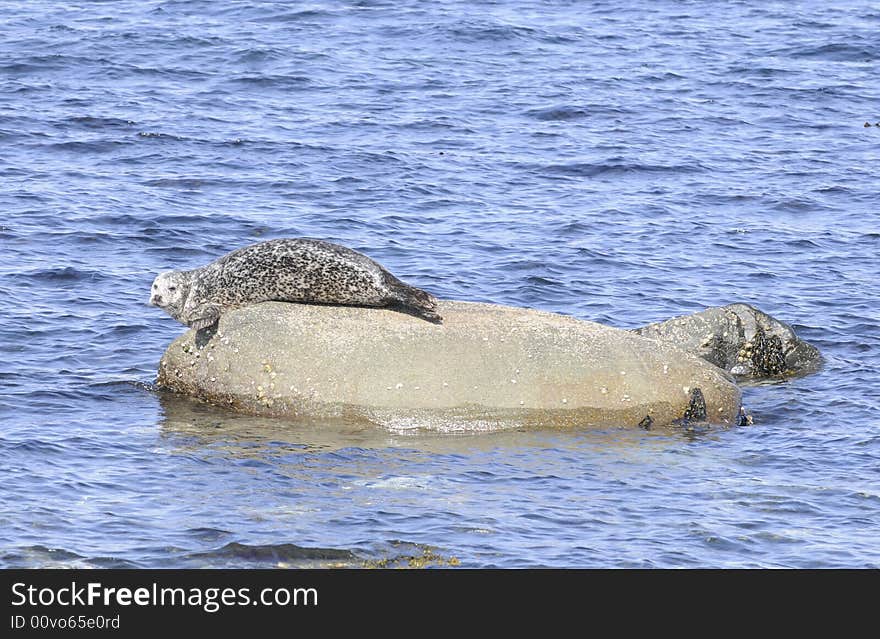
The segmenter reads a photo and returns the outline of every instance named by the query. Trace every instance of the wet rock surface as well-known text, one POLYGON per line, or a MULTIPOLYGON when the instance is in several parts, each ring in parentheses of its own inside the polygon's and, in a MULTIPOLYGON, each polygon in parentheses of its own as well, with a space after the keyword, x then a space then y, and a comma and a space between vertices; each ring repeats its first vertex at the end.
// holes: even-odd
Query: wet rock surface
POLYGON ((651 324, 633 331, 639 335, 677 346, 739 377, 749 379, 804 375, 815 371, 821 366, 822 358, 818 349, 797 337, 791 326, 747 304, 737 303, 720 307, 713 307, 701 312, 651 324))
POLYGON ((563 427, 587 425, 638 427, 648 416, 652 427, 667 425, 686 416, 696 387, 704 398, 707 421, 734 425, 740 406, 740 392, 731 376, 711 364, 668 343, 649 339, 628 331, 545 312, 497 305, 442 301, 439 310, 445 319, 441 326, 389 310, 266 302, 224 314, 215 333, 188 331, 171 344, 160 362, 158 383, 165 388, 249 413, 290 417, 355 417, 397 429, 484 430, 520 426, 563 427))

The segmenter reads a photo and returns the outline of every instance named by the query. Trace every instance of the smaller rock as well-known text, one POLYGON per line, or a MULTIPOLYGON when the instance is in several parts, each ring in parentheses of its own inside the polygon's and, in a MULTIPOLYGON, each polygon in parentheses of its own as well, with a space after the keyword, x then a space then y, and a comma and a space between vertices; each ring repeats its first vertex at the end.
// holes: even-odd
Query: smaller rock
POLYGON ((816 371, 821 366, 822 358, 818 350, 798 337, 790 326, 747 304, 738 303, 720 307, 713 307, 701 312, 648 325, 632 331, 641 336, 673 344, 739 377, 758 379, 771 377, 801 375, 816 371))

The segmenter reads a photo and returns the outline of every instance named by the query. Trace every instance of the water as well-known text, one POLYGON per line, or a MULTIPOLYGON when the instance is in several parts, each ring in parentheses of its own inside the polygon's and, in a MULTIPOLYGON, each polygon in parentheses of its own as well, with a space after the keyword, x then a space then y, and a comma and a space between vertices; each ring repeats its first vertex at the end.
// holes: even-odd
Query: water
POLYGON ((137 0, 107 3, 2 2, 0 15, 0 566, 103 566, 132 567, 394 565, 641 567, 880 567, 880 287, 878 202, 880 11, 872 3, 656 2, 643 6, 611 2, 213 2, 137 0), (745 388, 744 401, 756 425, 689 436, 677 431, 544 430, 486 433, 393 432, 347 423, 289 423, 238 416, 157 392, 151 386, 162 350, 184 328, 145 302, 157 271, 201 265, 238 246, 285 235, 319 237, 363 251, 404 279, 443 297, 535 307, 629 328, 715 305, 745 301, 788 322, 824 352, 827 365, 815 376, 745 388))

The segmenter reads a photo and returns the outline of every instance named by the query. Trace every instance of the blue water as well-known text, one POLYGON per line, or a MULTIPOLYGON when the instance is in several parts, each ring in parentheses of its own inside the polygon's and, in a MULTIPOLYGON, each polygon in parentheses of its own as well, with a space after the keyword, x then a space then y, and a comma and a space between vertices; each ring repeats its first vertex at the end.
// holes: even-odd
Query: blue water
POLYGON ((101 566, 131 567, 397 565, 609 567, 880 567, 880 223, 877 170, 880 165, 880 11, 875 3, 701 2, 223 2, 126 0, 115 2, 2 2, 0 13, 0 567, 101 566), (162 351, 184 328, 146 303, 150 281, 159 270, 199 266, 243 244, 286 235, 334 240, 368 254, 403 279, 443 297, 534 307, 628 328, 725 303, 748 302, 789 323, 826 355, 826 366, 813 376, 744 388, 744 401, 756 424, 691 436, 672 430, 540 430, 487 433, 392 432, 349 423, 289 423, 234 415, 159 392, 151 386, 162 351))

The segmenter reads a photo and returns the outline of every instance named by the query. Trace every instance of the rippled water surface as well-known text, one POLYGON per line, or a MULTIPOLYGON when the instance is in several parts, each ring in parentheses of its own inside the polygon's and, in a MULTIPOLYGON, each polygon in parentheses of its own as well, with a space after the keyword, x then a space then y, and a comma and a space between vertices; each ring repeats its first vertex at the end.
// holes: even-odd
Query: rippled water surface
POLYGON ((113 2, 2 2, 0 11, 0 565, 136 567, 390 565, 641 567, 880 567, 880 228, 877 168, 880 164, 880 12, 873 3, 661 2, 217 2, 140 0, 113 2), (744 401, 756 424, 690 436, 674 430, 537 430, 488 433, 394 432, 348 423, 288 423, 233 415, 152 389, 159 357, 183 327, 144 302, 157 271, 197 266, 246 243, 282 236, 317 236, 363 251, 406 280, 444 297, 535 307, 628 328, 717 305, 746 301, 790 323, 826 355, 825 367, 813 376, 744 388, 744 401))

